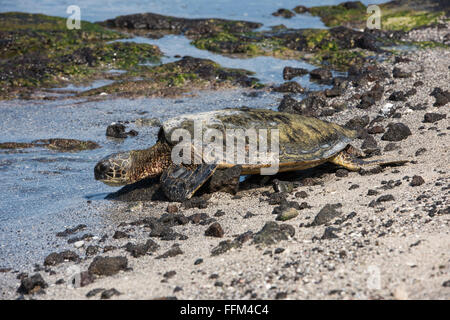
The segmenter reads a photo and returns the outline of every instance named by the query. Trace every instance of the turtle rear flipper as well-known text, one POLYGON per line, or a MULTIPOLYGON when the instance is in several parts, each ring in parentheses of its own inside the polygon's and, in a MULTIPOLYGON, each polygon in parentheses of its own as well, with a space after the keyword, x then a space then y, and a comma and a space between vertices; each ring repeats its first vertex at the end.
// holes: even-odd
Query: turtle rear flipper
POLYGON ((330 162, 343 167, 351 171, 362 171, 360 170, 368 171, 378 166, 395 166, 402 165, 408 162, 408 160, 379 158, 374 159, 367 161, 357 158, 349 153, 348 151, 344 150, 339 153, 330 159, 329 162, 330 162))
POLYGON ((162 173, 160 180, 162 189, 167 198, 172 201, 177 201, 181 202, 190 199, 195 192, 210 178, 217 168, 217 164, 201 164, 197 165, 191 165, 187 166, 183 165, 172 165, 162 173))

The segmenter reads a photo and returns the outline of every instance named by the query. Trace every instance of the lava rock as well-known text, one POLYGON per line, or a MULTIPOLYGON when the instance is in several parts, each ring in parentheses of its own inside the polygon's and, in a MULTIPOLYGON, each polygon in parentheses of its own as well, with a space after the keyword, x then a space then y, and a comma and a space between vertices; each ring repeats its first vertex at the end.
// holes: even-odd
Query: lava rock
POLYGON ((277 87, 275 87, 272 89, 276 92, 280 92, 287 93, 285 92, 294 93, 304 93, 305 91, 305 89, 298 83, 294 81, 290 81, 282 84, 277 87))
POLYGON ((327 227, 324 231, 324 233, 321 238, 322 240, 335 239, 340 238, 334 233, 340 230, 339 229, 332 227, 327 227))
POLYGON ((178 212, 178 206, 175 204, 170 204, 166 207, 168 208, 166 209, 168 213, 173 214, 178 212))
POLYGON ((279 9, 275 12, 271 14, 274 16, 282 16, 284 18, 291 18, 296 15, 291 11, 287 9, 283 8, 279 9))
POLYGON ((441 88, 435 87, 437 88, 434 88, 430 95, 435 97, 435 102, 433 105, 436 107, 438 107, 446 105, 450 100, 450 91, 446 90, 447 91, 443 91, 441 88))
POLYGON ((86 249, 86 254, 87 256, 91 256, 96 255, 99 251, 99 246, 93 245, 89 245, 86 249))
POLYGON ((290 80, 294 78, 295 77, 302 76, 306 74, 308 74, 308 70, 307 70, 303 68, 297 68, 286 66, 283 70, 283 79, 286 80, 290 80))
POLYGON ((310 78, 313 80, 315 80, 321 83, 331 83, 332 79, 332 74, 330 70, 322 68, 318 68, 311 71, 310 72, 310 78))
POLYGON ((90 273, 97 275, 104 276, 111 276, 116 274, 122 270, 126 270, 128 266, 128 262, 127 258, 122 256, 112 257, 105 257, 97 256, 93 260, 88 269, 90 273))
POLYGON ((336 177, 347 177, 349 173, 349 171, 345 169, 337 169, 335 173, 336 177))
POLYGON ((72 234, 76 233, 83 230, 88 227, 84 224, 80 224, 73 228, 69 228, 65 229, 63 232, 59 232, 55 235, 58 237, 65 237, 72 234))
POLYGON ((105 289, 103 288, 97 288, 90 290, 86 295, 87 298, 90 298, 100 293, 101 292, 105 291, 105 289))
POLYGON ((352 130, 356 130, 364 128, 369 124, 370 120, 371 119, 367 116, 365 116, 359 117, 361 116, 356 116, 349 120, 344 126, 345 127, 352 130))
POLYGON ((317 226, 325 224, 329 222, 333 219, 340 216, 342 212, 338 211, 342 206, 342 204, 338 203, 336 204, 326 204, 319 212, 315 217, 312 223, 311 222, 311 226, 317 226))
POLYGON ((419 186, 425 183, 424 179, 420 176, 416 175, 414 175, 410 183, 410 186, 414 187, 419 186))
POLYGON ((122 124, 112 123, 114 124, 109 125, 106 130, 106 136, 116 138, 126 138, 127 136, 127 135, 125 131, 125 126, 122 124))
POLYGON ((407 101, 407 98, 404 92, 402 91, 395 91, 389 96, 388 100, 393 101, 400 101, 404 102, 407 101))
POLYGON ((178 245, 176 245, 161 255, 155 258, 157 259, 161 259, 165 258, 174 257, 181 254, 185 254, 184 253, 178 245))
POLYGON ((290 220, 298 216, 299 213, 298 212, 295 208, 288 208, 280 213, 276 218, 276 220, 281 221, 285 221, 290 220))
POLYGON ((206 184, 206 188, 208 192, 212 193, 220 191, 232 194, 236 194, 239 189, 239 181, 242 170, 242 166, 237 165, 230 168, 220 170, 216 170, 216 171, 206 184))
POLYGON ((409 127, 402 123, 396 123, 394 124, 392 123, 387 126, 388 128, 387 132, 381 137, 382 140, 389 141, 400 141, 405 139, 412 134, 409 128, 409 127))
POLYGON ((21 280, 21 283, 17 291, 20 294, 32 294, 37 293, 42 291, 40 290, 47 288, 49 284, 47 284, 39 273, 37 273, 30 277, 26 277, 21 280))
POLYGON ((129 243, 125 245, 126 252, 127 251, 128 252, 135 258, 145 255, 150 252, 154 252, 158 250, 159 249, 159 245, 155 242, 150 239, 145 242, 146 243, 136 244, 129 243))
POLYGON ((75 252, 67 250, 59 253, 52 253, 47 256, 44 261, 44 265, 47 266, 53 266, 57 265, 66 261, 70 261, 77 262, 81 259, 79 257, 75 252))
POLYGON ((295 12, 299 14, 302 13, 308 12, 310 10, 306 7, 301 5, 296 6, 293 10, 295 12))
POLYGON ((292 232, 288 227, 284 228, 280 225, 275 222, 267 222, 259 232, 254 235, 253 242, 256 244, 270 245, 275 244, 283 240, 288 240, 292 233, 292 232))
POLYGON ((441 120, 446 118, 446 114, 434 113, 427 113, 424 115, 424 119, 423 122, 426 123, 433 123, 441 120))
POLYGON ((372 127, 367 129, 367 133, 372 134, 377 134, 384 133, 385 131, 385 130, 382 126, 378 125, 372 127))
POLYGON ((114 288, 110 288, 112 289, 104 290, 102 293, 100 298, 103 299, 109 299, 114 296, 117 295, 121 295, 121 293, 114 288))
POLYGON ((367 136, 363 142, 361 146, 361 149, 374 149, 378 147, 378 145, 374 137, 372 136, 367 136))
POLYGON ((129 235, 126 233, 122 231, 116 231, 113 236, 113 239, 118 239, 129 238, 129 235))
POLYGON ((393 77, 396 78, 410 78, 412 75, 412 73, 408 72, 406 72, 397 67, 394 67, 393 72, 393 77))
POLYGON ((220 224, 216 222, 216 223, 211 224, 205 232, 205 236, 216 237, 220 238, 224 236, 224 232, 220 224))

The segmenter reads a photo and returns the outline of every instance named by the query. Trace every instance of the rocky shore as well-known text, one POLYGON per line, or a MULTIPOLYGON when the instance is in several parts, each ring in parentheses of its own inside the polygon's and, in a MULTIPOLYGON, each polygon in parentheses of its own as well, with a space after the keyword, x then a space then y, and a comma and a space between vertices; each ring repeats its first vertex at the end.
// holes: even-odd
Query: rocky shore
MULTIPOLYGON (((226 20, 182 19, 169 21, 163 16, 150 14, 119 17, 100 24, 123 32, 157 36, 168 33, 184 33, 199 48, 225 54, 278 56, 303 58, 317 65, 317 69, 284 68, 283 75, 286 82, 278 86, 263 86, 245 70, 225 69, 211 61, 188 57, 169 64, 147 67, 130 64, 129 73, 114 84, 82 93, 93 97, 102 92, 115 93, 119 96, 173 96, 175 86, 180 93, 193 90, 225 88, 235 86, 249 88, 249 95, 262 91, 283 92, 278 109, 332 121, 358 131, 358 138, 353 145, 364 158, 378 157, 408 160, 406 164, 394 167, 377 167, 372 171, 352 172, 328 164, 296 173, 280 174, 274 177, 253 177, 241 182, 238 189, 228 187, 217 192, 214 186, 185 203, 170 203, 159 197, 156 181, 144 181, 125 188, 109 196, 110 226, 100 233, 92 234, 90 225, 76 225, 54 235, 65 240, 73 249, 53 252, 30 272, 5 268, 0 269, 0 297, 8 299, 364 299, 450 299, 450 200, 450 137, 450 65, 448 5, 443 1, 423 2, 423 6, 410 5, 407 12, 397 9, 415 1, 396 1, 383 5, 389 9, 389 29, 359 31, 358 17, 364 9, 360 3, 289 10, 292 14, 306 12, 320 16, 330 29, 254 31, 259 25, 226 20), (326 90, 309 92, 295 82, 295 78, 309 73, 311 80, 330 85, 326 90), (403 12, 412 23, 395 24, 399 12, 403 12), (331 70, 346 71, 345 75, 334 76, 331 70), (147 80, 126 79, 130 74, 147 80)), ((8 80, 1 97, 6 98, 43 89, 34 84, 25 89, 8 80)), ((119 34, 94 24, 95 35, 104 39, 120 38, 119 34)), ((1 60, 3 64, 16 68, 20 56, 1 60)), ((81 66, 95 65, 98 72, 102 72, 101 57, 81 66)), ((152 59, 162 56, 157 48, 146 47, 152 59)), ((289 18, 290 14, 280 10, 275 13, 289 18)), ((140 47, 136 44, 136 56, 141 56, 140 47)))

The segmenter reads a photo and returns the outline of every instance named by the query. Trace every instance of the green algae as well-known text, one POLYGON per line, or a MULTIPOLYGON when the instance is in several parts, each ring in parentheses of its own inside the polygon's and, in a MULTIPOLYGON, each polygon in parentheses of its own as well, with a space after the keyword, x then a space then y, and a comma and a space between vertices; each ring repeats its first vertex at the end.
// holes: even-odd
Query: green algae
POLYGON ((130 70, 140 63, 151 62, 158 62, 162 54, 157 47, 147 44, 141 44, 118 42, 110 42, 127 36, 115 31, 108 30, 96 24, 81 21, 81 29, 68 30, 66 26, 66 19, 38 14, 12 12, 0 14, 0 37, 3 45, 0 54, 0 99, 19 97, 25 97, 36 89, 64 86, 68 81, 77 82, 84 82, 91 81, 102 76, 107 71, 113 68, 117 69, 130 70))
POLYGON ((149 66, 141 65, 136 67, 128 73, 118 77, 116 82, 103 87, 94 89, 81 93, 80 96, 93 96, 103 94, 110 94, 129 97, 144 96, 153 96, 174 97, 191 91, 197 89, 216 89, 222 87, 244 86, 249 87, 258 88, 262 86, 257 79, 248 77, 254 74, 248 70, 226 68, 222 67, 218 64, 210 60, 186 57, 180 60, 170 63, 154 66, 149 66))
MULTIPOLYGON (((428 8, 425 2, 420 9, 420 2, 416 1, 410 1, 412 5, 408 5, 408 1, 393 1, 378 5, 381 13, 381 30, 394 30, 409 31, 415 28, 429 26, 435 23, 441 18, 445 16, 445 12, 428 8)), ((337 5, 325 6, 318 6, 309 8, 309 12, 314 16, 319 16, 327 27, 344 26, 362 29, 366 27, 366 23, 369 17, 373 13, 367 13, 367 7, 360 2, 353 2, 353 6, 348 6, 348 3, 342 3, 337 5)))
POLYGON ((326 26, 331 27, 339 26, 344 25, 351 22, 356 23, 361 22, 366 20, 366 6, 359 2, 355 2, 355 8, 348 8, 343 4, 327 6, 321 6, 313 7, 309 8, 310 14, 314 16, 319 16, 326 26))

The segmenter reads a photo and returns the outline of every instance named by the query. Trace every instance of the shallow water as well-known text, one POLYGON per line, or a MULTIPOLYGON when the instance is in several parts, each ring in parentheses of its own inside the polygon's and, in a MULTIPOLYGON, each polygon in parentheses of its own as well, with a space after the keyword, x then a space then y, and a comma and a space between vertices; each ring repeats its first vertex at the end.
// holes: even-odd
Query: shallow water
MULTIPOLYGON (((22 268, 36 262, 41 262, 48 253, 68 247, 64 239, 56 238, 55 233, 82 223, 89 225, 87 231, 99 235, 102 225, 112 223, 108 218, 107 201, 101 200, 107 193, 117 190, 94 180, 93 167, 98 160, 113 152, 151 146, 155 141, 157 127, 136 127, 131 123, 126 128, 139 131, 139 136, 122 140, 108 139, 105 135, 106 126, 115 121, 133 121, 139 118, 157 118, 161 120, 180 114, 243 106, 266 108, 277 108, 282 95, 274 93, 263 93, 250 97, 245 89, 214 92, 202 92, 194 97, 188 96, 176 99, 119 99, 90 102, 83 100, 37 101, 0 101, 2 135, 0 141, 27 142, 37 139, 54 138, 69 138, 94 141, 102 145, 100 149, 75 153, 62 153, 41 148, 18 150, 0 150, 0 172, 2 179, 0 186, 0 267, 22 268), (88 199, 93 200, 93 204, 87 204, 88 199)), ((341 1, 301 1, 297 0, 281 1, 244 1, 218 0, 213 2, 204 0, 191 1, 183 0, 157 1, 124 1, 50 0, 37 2, 12 0, 0 0, 0 11, 25 11, 66 17, 66 7, 75 3, 81 7, 83 20, 98 21, 124 14, 150 12, 193 18, 208 17, 249 20, 264 23, 264 29, 281 23, 292 28, 309 27, 324 28, 319 19, 308 15, 298 15, 291 19, 273 17, 271 13, 281 7, 292 8, 301 3, 306 6, 337 3, 341 1)), ((196 57, 211 59, 225 67, 242 68, 255 72, 257 77, 264 83, 282 83, 282 70, 286 65, 313 69, 311 65, 301 61, 276 59, 272 57, 259 57, 248 59, 236 59, 195 49, 184 36, 169 35, 157 40, 134 37, 133 41, 154 43, 159 46, 166 56, 162 62, 176 61, 175 55, 190 55, 196 57)), ((66 91, 80 91, 107 84, 102 80, 83 87, 69 86, 58 90, 66 91)), ((314 90, 322 88, 310 82, 308 76, 294 79, 305 87, 314 90)), ((373 3, 384 1, 369 1, 373 3)))
MULTIPOLYGON (((150 12, 174 16, 194 18, 210 18, 210 17, 261 22, 267 27, 282 24, 294 28, 320 27, 324 25, 318 18, 307 15, 297 15, 290 20, 270 15, 280 8, 292 9, 298 5, 311 6, 336 4, 345 1, 327 0, 254 0, 241 1, 231 0, 171 0, 165 1, 149 0, 145 1, 135 0, 124 1, 120 0, 105 0, 101 1, 81 0, 49 0, 41 1, 19 0, 0 0, 0 12, 19 11, 68 17, 66 10, 71 5, 78 5, 81 10, 81 19, 94 22, 109 19, 121 15, 150 12)), ((365 5, 387 2, 382 0, 361 0, 365 5)))

